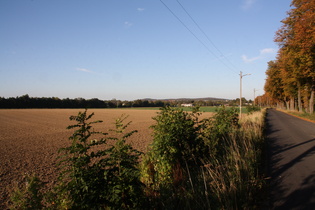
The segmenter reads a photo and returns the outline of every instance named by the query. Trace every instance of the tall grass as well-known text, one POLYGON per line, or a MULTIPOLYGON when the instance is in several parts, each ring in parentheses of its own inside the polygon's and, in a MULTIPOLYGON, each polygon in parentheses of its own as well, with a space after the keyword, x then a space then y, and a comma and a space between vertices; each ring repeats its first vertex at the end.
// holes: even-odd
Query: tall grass
POLYGON ((181 120, 191 121, 197 117, 193 114, 187 114, 180 120, 171 121, 183 115, 182 111, 168 112, 162 114, 159 119, 157 130, 155 130, 160 136, 154 136, 154 141, 150 149, 148 158, 144 162, 145 166, 144 169, 151 167, 150 175, 148 171, 144 171, 143 180, 147 188, 147 192, 154 193, 153 203, 157 205, 156 208, 173 209, 177 209, 181 208, 188 209, 255 209, 261 204, 258 196, 263 186, 263 180, 260 171, 262 156, 263 135, 264 121, 264 112, 255 112, 244 116, 240 121, 236 121, 237 117, 236 110, 218 110, 217 115, 210 119, 197 122, 193 126, 186 124, 185 131, 199 132, 199 136, 195 137, 195 145, 186 150, 186 154, 186 158, 182 159, 183 155, 179 155, 180 158, 175 157, 163 159, 164 154, 168 153, 166 150, 184 153, 183 148, 176 147, 173 143, 174 141, 181 145, 194 141, 190 138, 185 140, 179 136, 184 125, 181 120), (168 176, 168 182, 158 179, 164 176, 168 176), (165 167, 167 165, 167 170, 157 170, 161 167, 165 167), (194 159, 194 161, 185 161, 190 159, 194 159), (187 151, 191 155, 187 157, 187 151), (203 141, 198 140, 201 136, 203 141), (202 151, 203 147, 208 149, 202 151), (194 128, 197 130, 190 130, 194 128))
POLYGON ((252 114, 244 116, 240 121, 240 127, 237 131, 230 133, 227 139, 228 145, 225 149, 226 154, 222 160, 215 159, 205 160, 205 173, 209 186, 209 190, 208 194, 212 194, 216 199, 216 208, 223 209, 252 209, 260 205, 261 201, 258 195, 264 185, 260 170, 262 158, 264 120, 265 111, 260 112, 255 112, 252 114))

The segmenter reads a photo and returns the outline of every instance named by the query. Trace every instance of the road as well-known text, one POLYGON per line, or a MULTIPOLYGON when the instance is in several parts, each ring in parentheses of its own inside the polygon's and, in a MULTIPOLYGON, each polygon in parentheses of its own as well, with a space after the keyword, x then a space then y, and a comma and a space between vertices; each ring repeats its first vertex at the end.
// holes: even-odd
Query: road
POLYGON ((267 143, 268 147, 267 151, 268 161, 268 171, 270 178, 270 209, 315 209, 315 124, 292 116, 270 108, 267 112, 266 122, 267 128, 267 143))

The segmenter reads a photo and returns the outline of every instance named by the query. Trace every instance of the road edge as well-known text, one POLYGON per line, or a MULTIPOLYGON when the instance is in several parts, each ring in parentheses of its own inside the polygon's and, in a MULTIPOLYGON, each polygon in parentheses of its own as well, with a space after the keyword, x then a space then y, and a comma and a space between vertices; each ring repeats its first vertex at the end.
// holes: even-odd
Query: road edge
POLYGON ((295 111, 281 110, 283 109, 273 108, 277 111, 280 111, 281 112, 289 115, 303 120, 306 121, 313 123, 315 123, 315 120, 312 120, 298 116, 288 112, 293 112, 295 111))

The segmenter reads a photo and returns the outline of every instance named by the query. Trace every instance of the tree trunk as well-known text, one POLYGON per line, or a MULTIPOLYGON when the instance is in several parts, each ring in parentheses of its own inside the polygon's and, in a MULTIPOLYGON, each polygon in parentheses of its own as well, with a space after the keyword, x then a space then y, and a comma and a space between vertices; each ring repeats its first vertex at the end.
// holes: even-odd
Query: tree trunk
POLYGON ((290 108, 290 101, 285 101, 286 106, 286 110, 289 110, 290 108))
POLYGON ((312 88, 309 102, 309 113, 312 114, 313 114, 314 110, 314 88, 312 88))
POLYGON ((301 91, 300 84, 298 81, 298 111, 301 112, 303 111, 302 107, 301 96, 301 91))
POLYGON ((293 97, 291 97, 290 102, 290 110, 293 111, 294 111, 295 107, 295 101, 293 97))
POLYGON ((309 113, 309 103, 310 105, 309 98, 309 91, 307 88, 304 90, 303 97, 303 107, 305 111, 305 112, 309 113))
POLYGON ((278 108, 281 109, 285 109, 286 108, 285 103, 285 101, 280 101, 278 104, 278 108))

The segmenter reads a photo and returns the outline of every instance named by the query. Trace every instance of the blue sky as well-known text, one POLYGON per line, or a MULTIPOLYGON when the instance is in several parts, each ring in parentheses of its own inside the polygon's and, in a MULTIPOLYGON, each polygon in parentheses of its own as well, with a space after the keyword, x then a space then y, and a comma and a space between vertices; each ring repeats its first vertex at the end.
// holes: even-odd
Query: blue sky
POLYGON ((267 62, 274 59, 277 53, 278 47, 273 41, 275 33, 281 25, 280 21, 286 17, 286 13, 290 8, 290 0, 162 0, 95 0, 91 1, 71 0, 0 0, 0 97, 14 97, 28 94, 32 97, 89 98, 131 100, 149 98, 217 97, 221 98, 234 99, 239 97, 240 72, 252 74, 243 78, 243 96, 248 99, 253 99, 254 89, 258 89, 256 96, 264 93, 263 89, 267 62), (202 33, 187 14, 185 9, 203 31, 202 33))

